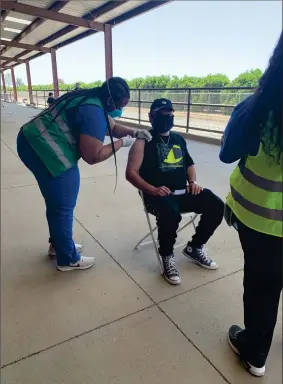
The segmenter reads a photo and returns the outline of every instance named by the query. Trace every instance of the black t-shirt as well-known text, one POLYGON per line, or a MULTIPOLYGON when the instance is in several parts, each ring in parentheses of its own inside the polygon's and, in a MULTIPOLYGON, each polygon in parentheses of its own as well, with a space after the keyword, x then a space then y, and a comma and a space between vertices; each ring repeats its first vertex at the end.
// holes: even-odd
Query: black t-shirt
POLYGON ((186 187, 187 179, 187 168, 194 164, 194 163, 188 152, 186 142, 180 134, 171 131, 169 136, 161 136, 157 135, 152 131, 150 131, 153 136, 151 141, 145 143, 144 152, 144 159, 139 172, 140 176, 147 182, 155 187, 164 186, 168 187, 171 191, 183 189, 186 187))

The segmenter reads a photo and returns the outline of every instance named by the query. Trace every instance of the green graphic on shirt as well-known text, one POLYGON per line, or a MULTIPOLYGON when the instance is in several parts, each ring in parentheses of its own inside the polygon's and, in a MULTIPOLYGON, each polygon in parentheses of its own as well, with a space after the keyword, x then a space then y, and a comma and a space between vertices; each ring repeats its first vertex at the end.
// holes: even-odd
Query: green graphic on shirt
POLYGON ((164 163, 171 164, 176 164, 180 163, 183 158, 182 153, 180 146, 176 145, 173 145, 172 149, 169 152, 165 160, 164 159, 164 163))
POLYGON ((158 143, 157 146, 159 168, 161 172, 171 172, 175 170, 184 166, 183 157, 183 153, 181 147, 172 143, 171 145, 165 145, 162 143, 158 143))

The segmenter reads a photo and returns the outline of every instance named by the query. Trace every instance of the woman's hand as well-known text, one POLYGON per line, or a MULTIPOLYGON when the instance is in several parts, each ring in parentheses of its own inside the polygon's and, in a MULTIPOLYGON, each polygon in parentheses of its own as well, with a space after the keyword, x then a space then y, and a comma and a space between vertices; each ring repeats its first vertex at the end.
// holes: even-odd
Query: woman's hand
POLYGON ((137 139, 143 139, 149 142, 150 141, 152 140, 152 136, 149 131, 145 130, 147 129, 138 130, 134 129, 133 137, 137 139))
POLYGON ((125 136, 127 137, 124 137, 120 140, 122 140, 122 147, 129 147, 133 144, 134 140, 135 139, 129 136, 125 136))

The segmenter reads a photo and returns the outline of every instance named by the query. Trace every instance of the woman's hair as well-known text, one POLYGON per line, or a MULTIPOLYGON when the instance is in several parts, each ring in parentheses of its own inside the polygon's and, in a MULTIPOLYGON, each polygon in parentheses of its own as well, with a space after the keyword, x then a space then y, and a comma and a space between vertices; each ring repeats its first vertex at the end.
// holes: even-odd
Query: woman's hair
POLYGON ((264 152, 270 157, 277 160, 279 164, 283 150, 282 98, 283 78, 283 49, 282 32, 279 40, 269 61, 268 67, 262 76, 259 83, 260 95, 255 106, 256 110, 255 111, 258 115, 258 120, 261 131, 261 140, 264 152))

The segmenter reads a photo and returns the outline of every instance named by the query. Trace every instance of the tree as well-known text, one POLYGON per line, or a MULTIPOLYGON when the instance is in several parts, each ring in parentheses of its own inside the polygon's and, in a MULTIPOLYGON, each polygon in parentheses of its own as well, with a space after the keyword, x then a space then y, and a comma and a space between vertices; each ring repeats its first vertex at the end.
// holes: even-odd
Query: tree
POLYGON ((11 87, 12 85, 12 77, 10 72, 9 72, 4 75, 5 83, 6 87, 11 87))
POLYGON ((230 82, 229 78, 226 75, 222 74, 213 74, 215 75, 210 74, 203 78, 203 87, 221 87, 228 86, 230 82))
POLYGON ((16 80, 16 87, 24 86, 25 84, 23 80, 22 79, 22 78, 17 77, 16 80))
POLYGON ((262 75, 262 71, 259 69, 251 69, 253 70, 246 71, 242 73, 232 81, 231 86, 240 87, 257 87, 259 80, 260 79, 262 75))

